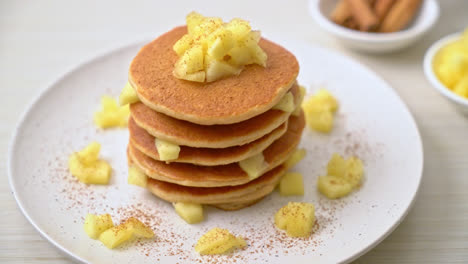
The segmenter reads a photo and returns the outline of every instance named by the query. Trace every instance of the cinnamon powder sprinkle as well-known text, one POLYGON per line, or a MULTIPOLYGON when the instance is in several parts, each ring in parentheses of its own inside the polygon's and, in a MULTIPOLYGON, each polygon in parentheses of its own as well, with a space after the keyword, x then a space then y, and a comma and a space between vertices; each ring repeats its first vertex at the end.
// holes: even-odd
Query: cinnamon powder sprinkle
MULTIPOLYGON (((265 261, 264 255, 280 258, 284 256, 314 254, 319 248, 327 246, 325 241, 333 238, 335 233, 343 228, 338 223, 337 213, 344 209, 350 203, 360 202, 353 198, 342 200, 329 200, 325 198, 320 198, 316 201, 312 201, 315 206, 316 221, 311 236, 304 238, 292 238, 287 236, 284 231, 277 229, 274 225, 274 214, 281 206, 277 208, 272 208, 271 215, 263 214, 258 216, 266 219, 261 222, 244 222, 242 218, 234 218, 226 225, 237 226, 241 228, 232 231, 246 240, 247 246, 242 250, 235 251, 227 255, 212 255, 200 256, 194 251, 194 246, 199 237, 211 228, 193 226, 197 231, 185 232, 181 229, 181 225, 174 220, 175 214, 170 204, 156 198, 139 202, 137 197, 128 197, 118 206, 111 206, 110 202, 118 192, 124 192, 125 187, 114 184, 107 186, 89 186, 80 182, 68 172, 67 153, 49 160, 46 173, 50 174, 50 182, 42 183, 45 190, 49 188, 59 188, 55 191, 51 191, 58 206, 64 212, 73 216, 72 222, 68 224, 81 229, 86 213, 107 213, 112 214, 115 224, 131 217, 135 217, 151 228, 155 234, 154 239, 138 239, 122 246, 122 251, 127 248, 137 249, 140 254, 157 263, 167 261, 183 263, 257 263, 265 261)), ((356 155, 367 160, 382 155, 384 146, 369 145, 362 139, 366 138, 365 131, 348 132, 342 137, 334 139, 330 142, 332 146, 314 147, 308 151, 317 151, 318 155, 326 154, 327 149, 342 149, 344 155, 356 155)), ((113 171, 113 177, 127 178, 126 172, 113 171)), ((66 224, 63 233, 67 232, 66 224)), ((127 192, 121 196, 128 196, 127 192)))

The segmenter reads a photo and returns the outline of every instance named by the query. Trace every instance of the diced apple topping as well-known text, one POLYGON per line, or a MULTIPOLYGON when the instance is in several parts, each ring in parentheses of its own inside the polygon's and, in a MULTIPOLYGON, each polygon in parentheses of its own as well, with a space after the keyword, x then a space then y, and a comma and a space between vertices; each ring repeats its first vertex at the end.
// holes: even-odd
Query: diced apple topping
POLYGON ((318 180, 318 190, 330 199, 335 199, 343 197, 349 194, 361 184, 364 172, 362 161, 356 157, 351 157, 346 160, 338 154, 334 153, 327 166, 327 176, 320 176, 318 180))
POLYGON ((132 239, 133 235, 133 231, 129 228, 125 226, 120 225, 109 229, 105 231, 99 236, 99 240, 107 247, 110 249, 117 247, 123 243, 132 239))
POLYGON ((192 11, 186 18, 188 33, 182 37, 174 44, 173 49, 179 57, 172 74, 177 78, 197 82, 212 82, 222 78, 240 74, 245 65, 254 64, 258 64, 264 67, 266 66, 267 55, 258 44, 260 40, 260 31, 252 31, 249 22, 238 18, 234 19, 225 24, 220 18, 212 17, 205 17, 198 13, 192 11))
POLYGON ((294 97, 292 93, 291 92, 287 92, 283 97, 272 109, 275 109, 280 110, 286 112, 292 112, 295 110, 294 97))
POLYGON ((246 159, 239 162, 239 166, 245 171, 252 180, 255 179, 261 175, 265 170, 268 166, 268 163, 266 162, 262 153, 261 153, 246 159))
POLYGON ((282 207, 275 215, 275 223, 276 227, 280 229, 285 230, 287 235, 293 237, 305 237, 310 236, 313 227, 315 223, 315 210, 314 205, 310 203, 300 202, 289 202, 286 206, 282 207))
POLYGON ((154 233, 152 229, 146 225, 136 218, 132 217, 131 217, 126 220, 124 224, 127 226, 129 226, 135 236, 140 238, 150 238, 154 237, 154 233))
POLYGON ((97 215, 92 214, 88 214, 85 219, 84 225, 84 229, 88 236, 93 239, 97 239, 101 233, 108 229, 112 228, 114 225, 111 217, 109 214, 97 215))
POLYGON ((353 189, 353 187, 344 179, 343 178, 331 175, 328 175, 324 176, 320 176, 318 179, 318 189, 322 194, 331 199, 335 199, 343 197, 349 194, 353 189))
POLYGON ((129 169, 128 183, 134 185, 139 186, 145 188, 147 185, 147 177, 142 170, 135 166, 130 166, 129 169))
POLYGON ((302 174, 294 172, 287 172, 281 179, 279 185, 279 189, 280 195, 285 196, 300 195, 304 195, 304 189, 303 178, 302 174))
POLYGON ((78 157, 83 164, 88 166, 93 164, 98 160, 99 152, 100 154, 101 145, 97 142, 93 141, 95 142, 92 142, 82 150, 78 152, 77 153, 78 157))
POLYGON ((326 133, 330 132, 333 127, 334 114, 338 107, 338 102, 326 89, 321 89, 302 105, 305 113, 306 123, 313 129, 320 132, 326 133))
POLYGON ((118 106, 116 100, 108 96, 103 96, 101 101, 102 109, 94 114, 94 123, 99 127, 104 129, 114 127, 126 127, 128 123, 128 120, 130 113, 129 105, 118 106))
POLYGON ((235 67, 223 61, 217 60, 216 60, 212 57, 207 56, 205 57, 205 61, 206 69, 205 67, 206 77, 206 82, 210 82, 226 77, 233 75, 237 75, 240 73, 241 69, 235 67))
POLYGON ((289 169, 293 167, 299 163, 306 155, 306 150, 304 149, 296 149, 290 157, 285 161, 284 166, 287 168, 285 169, 289 169))
POLYGON ((346 168, 346 162, 344 158, 339 154, 338 153, 334 153, 329 161, 327 165, 327 175, 331 175, 341 177, 345 174, 346 168))
POLYGON ((202 255, 209 255, 222 254, 227 253, 237 248, 242 248, 246 246, 245 240, 241 237, 236 237, 227 230, 219 228, 213 228, 205 234, 200 238, 195 246, 195 250, 202 255))
POLYGON ((134 103, 139 101, 138 95, 137 94, 133 87, 131 86, 129 82, 127 82, 122 91, 119 97, 119 102, 120 106, 125 106, 125 105, 134 103))
POLYGON ((193 224, 201 222, 204 218, 203 213, 203 209, 202 205, 198 204, 190 203, 178 202, 173 204, 176 212, 179 216, 189 224, 193 224))
POLYGON ((99 160, 98 157, 100 150, 100 144, 96 142, 92 142, 92 143, 80 152, 74 153, 70 156, 69 161, 69 169, 72 175, 78 178, 82 182, 88 184, 108 184, 111 174, 111 166, 107 162, 103 160, 99 160))
POLYGON ((179 155, 180 151, 180 146, 177 145, 157 138, 155 140, 155 144, 158 151, 160 161, 168 161, 177 159, 179 155))
POLYGON ((105 246, 111 249, 117 247, 123 243, 130 240, 135 237, 150 238, 154 237, 154 233, 151 228, 150 228, 136 218, 131 217, 121 224, 108 229, 100 234, 99 239, 105 246))

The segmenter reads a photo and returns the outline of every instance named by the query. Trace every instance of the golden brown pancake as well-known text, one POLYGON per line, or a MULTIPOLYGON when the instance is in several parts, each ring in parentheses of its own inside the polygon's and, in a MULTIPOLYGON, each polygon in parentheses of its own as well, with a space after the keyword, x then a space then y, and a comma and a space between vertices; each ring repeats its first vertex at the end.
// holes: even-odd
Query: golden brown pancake
POLYGON ((263 199, 265 197, 262 197, 259 199, 247 202, 241 203, 231 203, 215 204, 211 205, 222 210, 229 211, 233 211, 242 209, 253 205, 257 203, 263 199))
POLYGON ((148 181, 148 189, 154 194, 162 199, 172 202, 189 202, 201 204, 217 204, 240 203, 246 203, 257 200, 272 192, 275 187, 286 170, 286 166, 280 165, 254 180, 242 185, 206 188, 204 187, 189 187, 161 181, 149 178, 148 181))
MULTIPOLYGON (((261 176, 255 180, 243 185, 207 188, 201 187, 188 187, 156 180, 148 177, 148 189, 156 196, 169 202, 195 202, 207 204, 216 207, 220 209, 229 211, 242 209, 258 202, 273 191, 286 169, 285 165, 280 165, 261 176)), ((129 166, 133 165, 132 159, 128 156, 129 166)))
MULTIPOLYGON (((243 145, 224 148, 196 148, 184 146, 180 146, 179 158, 170 162, 177 162, 188 163, 207 166, 211 166, 227 164, 237 162, 248 158, 262 152, 264 150, 285 133, 287 129, 287 121, 268 134, 259 139, 243 145)), ((132 118, 129 119, 128 127, 130 134, 130 140, 133 146, 146 155, 156 160, 160 160, 159 154, 155 144, 155 138, 142 128, 138 126, 132 118)))
MULTIPOLYGON (((290 114, 279 110, 272 109, 257 116, 239 123, 224 125, 213 125, 209 126, 196 124, 181 120, 176 119, 155 111, 146 106, 143 103, 139 102, 130 105, 131 116, 138 125, 143 128, 150 134, 157 138, 169 141, 179 145, 201 148, 224 148, 246 144, 262 137, 269 133, 282 124, 287 120, 290 114)), ((298 85, 296 84, 290 89, 295 98, 295 103, 299 102, 300 95, 298 85)))
MULTIPOLYGON (((200 166, 191 164, 174 162, 168 164, 164 162, 155 160, 141 152, 130 143, 129 146, 129 155, 133 162, 138 167, 148 176, 157 180, 164 181, 186 186, 205 187, 212 187, 227 186, 245 184, 251 180, 247 174, 240 167, 237 162, 225 165, 211 166, 200 166)), ((269 166, 265 169, 264 173, 283 163, 290 155, 299 143, 305 123, 303 111, 299 117, 291 116, 288 123, 288 130, 283 136, 274 142, 266 149, 263 152, 264 157, 269 166)))
POLYGON ((238 76, 234 76, 208 83, 199 83, 182 80, 175 78, 172 73, 178 57, 172 48, 175 42, 188 32, 184 25, 174 29, 162 35, 143 47, 132 61, 129 71, 129 82, 135 89, 140 99, 144 104, 157 111, 175 118, 205 125, 237 123, 249 119, 262 113, 274 106, 294 83, 299 71, 299 66, 295 56, 282 47, 265 39, 260 40, 259 45, 268 54, 267 66, 251 65, 246 66, 238 76))

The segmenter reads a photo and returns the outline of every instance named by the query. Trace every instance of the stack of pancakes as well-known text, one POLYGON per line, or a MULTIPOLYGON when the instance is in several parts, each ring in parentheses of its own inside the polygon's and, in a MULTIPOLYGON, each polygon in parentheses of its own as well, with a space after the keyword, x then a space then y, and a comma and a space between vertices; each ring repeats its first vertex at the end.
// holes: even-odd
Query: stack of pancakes
POLYGON ((253 204, 272 192, 287 168, 283 164, 295 150, 300 140, 304 125, 304 116, 302 111, 295 115, 281 110, 272 109, 289 91, 293 94, 295 103, 299 104, 300 94, 296 79, 299 69, 297 60, 289 51, 263 38, 258 45, 268 54, 267 66, 247 65, 239 76, 233 76, 210 83, 196 83, 175 78, 172 73, 174 65, 178 58, 172 48, 175 42, 187 32, 186 27, 178 27, 156 39, 142 48, 132 62, 129 71, 129 82, 137 93, 140 101, 131 105, 131 117, 129 122, 130 140, 128 147, 129 163, 143 171, 148 177, 148 189, 158 197, 171 202, 187 202, 211 205, 227 210, 236 210, 253 204), (155 138, 180 145, 180 152, 178 158, 169 162, 161 161, 155 143, 155 138), (239 162, 263 154, 265 162, 261 172, 255 177, 250 176, 240 167, 239 162))

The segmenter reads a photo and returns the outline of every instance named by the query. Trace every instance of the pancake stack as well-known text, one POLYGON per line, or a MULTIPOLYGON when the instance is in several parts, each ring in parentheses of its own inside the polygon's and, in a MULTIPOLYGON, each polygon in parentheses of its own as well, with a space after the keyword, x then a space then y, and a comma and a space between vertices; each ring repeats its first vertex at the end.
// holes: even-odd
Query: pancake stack
POLYGON ((287 169, 284 163, 294 152, 300 141, 305 122, 302 110, 294 113, 273 109, 287 94, 292 93, 296 105, 300 105, 301 93, 296 81, 299 70, 298 62, 292 54, 280 46, 264 39, 260 40, 259 45, 268 55, 267 66, 249 65, 237 76, 233 76, 210 83, 198 83, 178 79, 173 76, 174 63, 179 59, 172 49, 175 42, 188 32, 186 27, 178 27, 164 34, 142 48, 131 63, 129 73, 129 81, 141 101, 130 105, 131 115, 129 122, 130 141, 128 147, 129 164, 138 168, 148 176, 147 188, 155 195, 170 202, 187 202, 210 205, 226 210, 237 210, 255 203, 273 191, 280 179, 287 169), (179 145, 180 151, 178 158, 170 161, 161 161, 155 142, 155 138, 179 145), (240 165, 261 159, 258 173, 253 174, 240 165))

